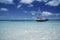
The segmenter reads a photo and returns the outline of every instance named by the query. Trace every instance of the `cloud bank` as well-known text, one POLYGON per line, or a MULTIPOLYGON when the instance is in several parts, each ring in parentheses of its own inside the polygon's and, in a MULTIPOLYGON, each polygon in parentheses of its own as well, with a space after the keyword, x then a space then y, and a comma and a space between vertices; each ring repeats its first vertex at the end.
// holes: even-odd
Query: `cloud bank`
MULTIPOLYGON (((60 5, 60 0, 20 0, 20 3, 26 4, 30 4, 35 1, 41 2, 45 2, 45 5, 53 6, 57 6, 60 5)), ((0 0, 0 3, 11 4, 13 4, 13 0, 0 0)))
POLYGON ((57 6, 60 5, 60 0, 50 0, 52 1, 48 0, 21 0, 20 3, 30 4, 35 1, 41 2, 45 2, 45 5, 53 6, 57 6))

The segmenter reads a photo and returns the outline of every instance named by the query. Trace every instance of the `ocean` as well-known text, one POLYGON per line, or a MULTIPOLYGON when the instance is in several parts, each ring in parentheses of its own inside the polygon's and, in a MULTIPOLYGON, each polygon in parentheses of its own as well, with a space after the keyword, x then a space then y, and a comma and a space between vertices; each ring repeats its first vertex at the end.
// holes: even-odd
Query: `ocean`
POLYGON ((60 21, 50 21, 44 22, 30 21, 0 21, 0 40, 60 40, 60 21))

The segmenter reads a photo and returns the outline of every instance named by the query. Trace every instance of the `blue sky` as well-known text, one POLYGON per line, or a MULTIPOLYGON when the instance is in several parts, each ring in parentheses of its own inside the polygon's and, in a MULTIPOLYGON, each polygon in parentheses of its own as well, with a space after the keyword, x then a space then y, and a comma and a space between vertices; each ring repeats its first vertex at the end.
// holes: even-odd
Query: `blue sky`
POLYGON ((0 20, 11 20, 11 19, 15 20, 19 20, 24 19, 22 20, 29 19, 27 20, 34 19, 37 13, 36 13, 39 8, 41 12, 41 17, 51 19, 60 19, 59 16, 60 18, 60 0, 0 0, 0 20))

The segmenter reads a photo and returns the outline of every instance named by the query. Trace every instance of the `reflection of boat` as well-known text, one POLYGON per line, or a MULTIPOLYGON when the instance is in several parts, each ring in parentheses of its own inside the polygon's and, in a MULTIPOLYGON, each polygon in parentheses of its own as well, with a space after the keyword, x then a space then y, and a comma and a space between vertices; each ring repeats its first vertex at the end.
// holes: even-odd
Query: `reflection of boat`
POLYGON ((41 17, 41 13, 40 9, 36 12, 37 14, 36 19, 34 19, 38 22, 43 22, 48 21, 48 19, 42 18, 41 17))

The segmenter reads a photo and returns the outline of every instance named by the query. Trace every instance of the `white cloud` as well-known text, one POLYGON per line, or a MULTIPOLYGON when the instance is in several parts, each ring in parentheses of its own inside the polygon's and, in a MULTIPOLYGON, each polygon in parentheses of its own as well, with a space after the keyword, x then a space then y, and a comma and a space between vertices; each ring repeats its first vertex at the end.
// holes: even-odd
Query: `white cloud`
POLYGON ((47 2, 49 0, 35 0, 40 2, 44 1, 42 2, 47 2))
POLYGON ((35 0, 21 0, 20 3, 30 4, 35 0))
POLYGON ((56 6, 60 5, 60 0, 52 0, 48 2, 47 1, 46 5, 55 6, 56 6))
POLYGON ((35 13, 32 13, 32 15, 35 15, 35 13))
POLYGON ((17 8, 19 8, 23 5, 18 5, 17 8))
POLYGON ((34 16, 37 12, 38 11, 31 11, 31 14, 34 16))
POLYGON ((42 16, 48 16, 53 15, 51 12, 43 11, 42 14, 42 16))
POLYGON ((44 2, 50 1, 48 0, 41 0, 44 2))
POLYGON ((60 5, 60 0, 50 0, 52 1, 46 0, 37 0, 35 1, 43 2, 47 2, 46 5, 55 6, 56 6, 60 5), (49 1, 49 2, 48 3, 48 1, 49 1))
POLYGON ((35 0, 41 2, 43 0, 35 0))
POLYGON ((8 9, 6 8, 1 8, 0 11, 8 11, 8 9))
POLYGON ((28 11, 23 11, 24 13, 28 13, 28 11))
POLYGON ((0 0, 1 3, 9 4, 13 4, 13 0, 0 0))
POLYGON ((27 7, 33 7, 35 5, 31 4, 27 7))

